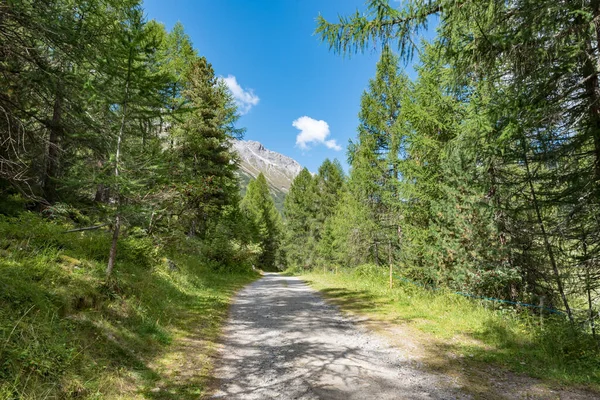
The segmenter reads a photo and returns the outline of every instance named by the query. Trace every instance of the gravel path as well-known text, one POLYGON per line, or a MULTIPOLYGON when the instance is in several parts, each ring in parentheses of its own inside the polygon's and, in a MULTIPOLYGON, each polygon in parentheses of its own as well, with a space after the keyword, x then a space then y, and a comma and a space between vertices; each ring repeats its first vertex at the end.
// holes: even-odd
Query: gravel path
POLYGON ((324 302, 320 295, 297 278, 266 273, 263 278, 248 286, 239 293, 232 307, 230 318, 226 327, 220 363, 215 372, 221 385, 212 398, 219 399, 296 399, 300 400, 317 399, 377 399, 468 399, 448 378, 421 370, 404 354, 386 343, 384 339, 358 326, 339 312, 337 308, 324 302))

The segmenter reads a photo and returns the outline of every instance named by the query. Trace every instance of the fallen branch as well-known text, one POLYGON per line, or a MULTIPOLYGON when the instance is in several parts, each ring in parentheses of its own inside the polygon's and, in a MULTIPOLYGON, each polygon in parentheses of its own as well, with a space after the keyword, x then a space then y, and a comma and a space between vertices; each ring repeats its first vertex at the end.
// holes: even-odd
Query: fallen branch
POLYGON ((63 232, 64 233, 69 233, 83 231, 93 230, 101 228, 106 226, 109 224, 102 224, 102 225, 87 227, 82 228, 78 228, 70 230, 63 232))

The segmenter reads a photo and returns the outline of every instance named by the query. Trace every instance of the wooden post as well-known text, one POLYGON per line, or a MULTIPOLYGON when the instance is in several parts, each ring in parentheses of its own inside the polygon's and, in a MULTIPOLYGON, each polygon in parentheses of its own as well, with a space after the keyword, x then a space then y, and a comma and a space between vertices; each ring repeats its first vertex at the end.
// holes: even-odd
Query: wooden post
POLYGON ((389 242, 389 285, 390 291, 393 287, 393 267, 392 250, 391 239, 389 242))
POLYGON ((543 319, 544 301, 544 296, 541 296, 540 299, 540 325, 542 329, 543 327, 544 322, 543 319))

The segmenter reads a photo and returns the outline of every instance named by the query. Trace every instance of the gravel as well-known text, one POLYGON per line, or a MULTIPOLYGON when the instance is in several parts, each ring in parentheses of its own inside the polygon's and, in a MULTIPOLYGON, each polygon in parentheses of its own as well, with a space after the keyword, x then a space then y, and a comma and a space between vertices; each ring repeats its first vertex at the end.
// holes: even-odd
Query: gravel
POLYGON ((225 328, 223 348, 215 373, 220 385, 213 398, 217 399, 345 399, 469 399, 450 378, 420 369, 407 355, 389 345, 384 339, 359 326, 348 317, 341 314, 337 308, 325 302, 318 293, 297 278, 268 273, 263 278, 241 290, 232 306, 229 320, 225 328))

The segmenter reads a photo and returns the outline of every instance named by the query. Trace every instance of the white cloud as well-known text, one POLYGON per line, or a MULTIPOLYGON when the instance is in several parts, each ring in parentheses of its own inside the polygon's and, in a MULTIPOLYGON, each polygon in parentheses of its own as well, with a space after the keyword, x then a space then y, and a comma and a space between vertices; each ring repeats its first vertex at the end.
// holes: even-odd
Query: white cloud
POLYGON ((260 100, 258 96, 254 94, 253 89, 248 89, 246 90, 239 85, 235 76, 229 75, 225 78, 221 78, 227 86, 231 92, 238 107, 238 110, 242 115, 248 113, 252 107, 257 105, 260 100))
POLYGON ((329 140, 325 142, 325 145, 329 148, 338 151, 342 150, 342 148, 340 145, 339 146, 335 140, 329 140))
POLYGON ((329 126, 324 120, 316 120, 307 116, 303 116, 293 121, 292 126, 293 126, 301 131, 296 138, 296 145, 303 149, 308 149, 310 144, 323 144, 327 147, 334 150, 339 151, 342 149, 334 139, 326 140, 330 133, 329 126))

